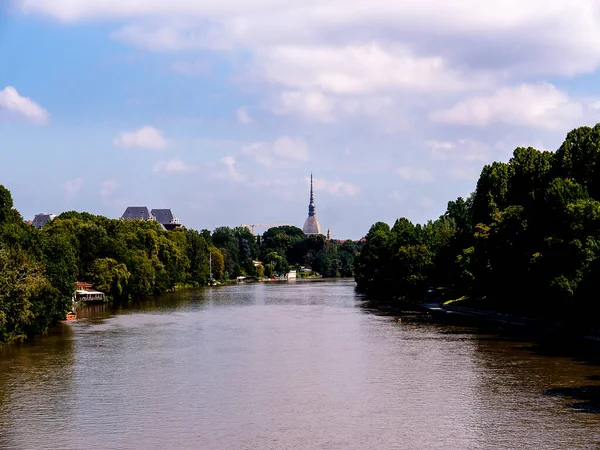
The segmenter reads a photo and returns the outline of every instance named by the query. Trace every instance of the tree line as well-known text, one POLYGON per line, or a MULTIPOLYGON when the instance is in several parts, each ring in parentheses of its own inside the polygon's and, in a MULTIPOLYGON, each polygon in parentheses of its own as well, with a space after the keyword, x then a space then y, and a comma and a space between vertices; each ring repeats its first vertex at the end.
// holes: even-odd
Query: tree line
POLYGON ((220 227, 211 232, 207 230, 198 231, 184 227, 166 232, 156 221, 122 220, 73 211, 62 213, 40 230, 25 222, 14 206, 10 192, 0 184, 0 342, 16 341, 44 332, 57 321, 63 319, 72 306, 72 296, 76 280, 89 282, 116 302, 138 297, 159 295, 178 287, 207 285, 212 279, 223 282, 242 276, 253 278, 271 277, 287 274, 290 269, 303 267, 324 277, 353 277, 354 256, 358 253, 358 244, 351 241, 327 241, 324 236, 306 236, 299 228, 290 226, 271 228, 257 238, 245 227, 220 227))
POLYGON ((437 219, 422 225, 412 223, 405 218, 398 219, 391 228, 386 223, 378 222, 371 227, 366 237, 366 242, 355 262, 355 276, 358 291, 398 301, 423 302, 429 298, 427 292, 435 292, 447 299, 466 299, 466 303, 497 311, 526 314, 538 317, 558 318, 582 324, 597 325, 596 309, 600 271, 600 123, 594 127, 582 127, 569 132, 564 142, 556 152, 540 151, 533 148, 517 148, 508 163, 496 162, 483 167, 474 192, 467 199, 459 198, 448 203, 445 213, 437 219))

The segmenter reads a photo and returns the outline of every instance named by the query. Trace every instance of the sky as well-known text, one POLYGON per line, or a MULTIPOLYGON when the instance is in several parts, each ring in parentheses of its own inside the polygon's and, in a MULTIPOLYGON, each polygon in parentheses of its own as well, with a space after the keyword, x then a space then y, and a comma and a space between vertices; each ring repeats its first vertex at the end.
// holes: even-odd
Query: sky
POLYGON ((402 216, 420 224, 444 214, 447 202, 474 191, 481 167, 494 161, 508 161, 517 146, 556 151, 571 129, 600 122, 600 3, 594 0, 504 0, 500 1, 460 0, 445 2, 434 0, 171 0, 0 0, 0 182, 12 192, 15 206, 27 220, 41 212, 83 211, 118 218, 128 205, 171 209, 184 225, 198 230, 245 224, 289 224, 301 227, 308 212, 310 173, 314 176, 316 212, 323 228, 339 239, 359 239, 377 220, 391 223, 402 216))

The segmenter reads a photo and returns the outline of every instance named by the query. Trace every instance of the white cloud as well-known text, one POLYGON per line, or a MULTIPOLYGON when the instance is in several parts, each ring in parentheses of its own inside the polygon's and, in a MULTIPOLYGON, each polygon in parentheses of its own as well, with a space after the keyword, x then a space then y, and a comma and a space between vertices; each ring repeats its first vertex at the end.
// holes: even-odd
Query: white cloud
POLYGON ((483 126, 499 123, 515 126, 527 126, 545 129, 565 129, 581 120, 583 115, 581 104, 570 99, 567 94, 559 90, 553 85, 546 83, 538 84, 522 84, 516 87, 502 88, 493 95, 472 97, 456 104, 448 109, 436 111, 430 114, 430 118, 436 122, 460 125, 483 126))
POLYGON ((152 42, 165 49, 178 49, 212 45, 222 42, 241 47, 261 48, 271 43, 364 42, 368 38, 380 41, 414 42, 415 52, 425 54, 436 48, 439 53, 446 53, 457 66, 465 65, 490 66, 497 68, 572 75, 592 71, 600 61, 599 4, 586 0, 530 0, 526 2, 514 0, 493 3, 470 0, 443 3, 436 0, 404 0, 400 2, 389 0, 307 0, 298 5, 285 0, 230 0, 226 2, 215 2, 211 0, 147 0, 143 1, 103 0, 15 0, 23 12, 45 14, 67 22, 100 19, 124 19, 136 22, 135 28, 127 27, 130 42, 141 44, 152 42), (145 39, 131 39, 136 35, 145 34, 145 39), (491 48, 493 52, 482 52, 483 47, 491 48))
POLYGON ((219 161, 223 170, 218 171, 214 173, 214 177, 225 180, 233 182, 242 182, 246 180, 246 178, 238 169, 236 159, 232 156, 225 156, 219 161))
POLYGON ((296 90, 279 93, 265 102, 266 109, 277 115, 287 115, 299 117, 311 121, 325 123, 342 122, 347 118, 363 116, 373 119, 376 124, 385 131, 390 130, 405 129, 412 119, 403 115, 398 111, 402 106, 393 96, 377 95, 338 95, 330 93, 326 94, 321 92, 296 90))
POLYGON ((190 165, 177 158, 166 161, 160 161, 154 164, 153 168, 153 172, 158 173, 188 173, 197 171, 198 169, 196 166, 190 165))
MULTIPOLYGON (((337 196, 341 196, 354 197, 359 194, 360 190, 356 185, 336 179, 337 180, 328 180, 321 178, 314 178, 313 183, 315 191, 321 191, 325 192, 330 195, 337 196)), ((307 177, 306 181, 309 183, 309 179, 307 177)))
POLYGON ((293 139, 287 136, 282 136, 271 143, 259 142, 254 143, 247 146, 242 149, 242 153, 252 157, 262 166, 270 168, 270 167, 287 165, 294 163, 306 161, 310 158, 307 145, 303 141, 293 139))
POLYGON ((294 161, 307 161, 309 158, 308 148, 304 142, 299 140, 295 140, 287 136, 284 136, 277 139, 273 144, 273 152, 275 156, 294 161))
POLYGON ((444 141, 440 141, 430 140, 424 144, 431 149, 431 157, 433 160, 474 162, 485 163, 490 161, 491 155, 491 150, 489 145, 482 142, 469 139, 462 139, 454 142, 444 141))
POLYGON ((69 202, 74 199, 77 195, 84 181, 82 177, 77 178, 64 182, 62 186, 63 189, 65 202, 69 202))
POLYGON ((101 200, 104 204, 108 203, 112 194, 116 191, 119 186, 119 184, 116 180, 110 179, 102 181, 99 193, 101 200))
POLYGON ((431 140, 426 142, 426 146, 430 147, 433 151, 447 151, 452 149, 455 148, 455 143, 451 142, 441 141, 431 140))
POLYGON ((337 105, 334 99, 326 96, 320 92, 305 92, 304 91, 286 91, 277 95, 276 99, 266 104, 267 108, 277 115, 297 115, 312 120, 324 122, 329 122, 334 121, 333 112, 337 105))
POLYGON ((511 61, 514 65, 549 63, 555 55, 561 58, 551 66, 543 69, 564 73, 586 70, 598 63, 598 4, 585 0, 531 0, 527 2, 508 0, 493 4, 472 0, 442 3, 437 0, 405 0, 401 2, 389 0, 307 0, 298 5, 285 0, 230 0, 226 2, 215 2, 211 0, 147 0, 143 1, 103 0, 16 0, 24 12, 46 14, 67 22, 98 19, 143 19, 151 23, 170 23, 175 29, 196 27, 196 42, 208 41, 208 36, 234 42, 238 45, 298 41, 323 42, 325 37, 361 40, 368 36, 400 40, 412 37, 428 37, 419 43, 421 47, 446 47, 461 56, 463 52, 478 52, 483 43, 498 49, 491 59, 511 61), (457 39, 471 43, 470 48, 455 48, 457 39), (498 43, 522 42, 522 46, 503 47, 498 43), (485 38, 484 42, 472 41, 474 36, 485 38), (541 44, 549 48, 546 52, 538 51, 541 44), (533 61, 523 58, 523 54, 532 55, 533 61))
POLYGON ((363 44, 342 47, 334 46, 276 46, 261 53, 260 65, 265 79, 286 87, 310 91, 317 89, 334 94, 352 95, 371 94, 390 90, 404 90, 430 92, 452 92, 470 90, 483 87, 488 84, 487 77, 480 77, 449 68, 441 57, 421 57, 416 55, 406 46, 398 44, 394 45, 384 45, 375 41, 363 44))
MULTIPOLYGON (((288 114, 328 123, 345 116, 366 115, 379 124, 383 117, 411 112, 414 108, 426 110, 443 95, 477 93, 465 104, 457 103, 455 110, 439 111, 433 115, 437 120, 455 123, 480 123, 481 102, 487 103, 491 98, 479 93, 534 77, 578 75, 593 72, 600 64, 600 4, 586 0, 508 0, 491 4, 475 0, 440 2, 436 0, 328 0, 307 0, 301 3, 291 3, 287 0, 230 0, 226 2, 207 0, 147 0, 143 1, 103 0, 15 0, 23 12, 47 15, 68 22, 117 19, 127 21, 123 28, 112 33, 112 37, 138 47, 169 52, 209 49, 248 54, 249 67, 236 66, 247 78, 258 82, 262 92, 276 99, 268 104, 275 114, 288 114)), ((534 94, 542 94, 550 104, 527 108, 527 114, 506 119, 512 123, 525 116, 527 126, 533 121, 536 127, 548 117, 546 128, 553 129, 562 118, 579 118, 578 105, 559 94, 537 89, 534 94)), ((174 63, 173 69, 183 73, 195 73, 203 68, 191 63, 174 63)), ((383 128, 393 130, 398 128, 389 118, 383 128)))
POLYGON ((161 131, 151 126, 143 126, 137 130, 129 132, 122 132, 115 138, 113 142, 115 146, 125 148, 131 148, 136 147, 150 149, 164 149, 168 144, 166 140, 162 135, 161 131))
POLYGON ((42 107, 31 99, 30 98, 21 96, 15 88, 11 86, 7 86, 2 90, 0 90, 0 110, 4 109, 10 112, 24 116, 32 122, 40 124, 44 124, 49 121, 50 115, 47 110, 42 107))
POLYGON ((247 111, 246 107, 242 106, 236 110, 236 117, 239 123, 244 124, 249 124, 253 122, 252 118, 247 111))
POLYGON ((396 172, 404 179, 408 181, 429 182, 433 182, 435 179, 432 173, 425 169, 407 166, 397 168, 396 172))

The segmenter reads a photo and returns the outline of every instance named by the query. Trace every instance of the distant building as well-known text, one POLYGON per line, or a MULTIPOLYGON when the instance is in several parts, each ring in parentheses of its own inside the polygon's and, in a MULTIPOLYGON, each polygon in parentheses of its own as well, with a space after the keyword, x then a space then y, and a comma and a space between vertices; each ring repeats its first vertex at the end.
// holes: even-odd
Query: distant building
POLYGON ((162 226, 167 230, 172 230, 181 227, 181 225, 178 218, 175 217, 170 209, 152 209, 151 213, 162 226))
POLYGON ((40 214, 35 215, 33 220, 30 224, 39 229, 43 228, 47 223, 53 220, 56 216, 53 214, 44 213, 40 213, 40 214))
POLYGON ((314 201, 313 188, 313 178, 311 172, 310 193, 310 200, 308 210, 308 216, 304 224, 303 228, 303 232, 307 235, 311 235, 315 234, 322 235, 321 226, 316 216, 316 209, 314 201))
POLYGON ((102 292, 94 290, 91 283, 75 281, 75 290, 73 296, 73 302, 78 303, 78 302, 87 303, 101 303, 105 302, 105 294, 102 292))
POLYGON ((127 207, 127 208, 121 217, 121 219, 138 220, 142 220, 147 221, 152 220, 156 220, 156 219, 151 212, 147 207, 127 207))
POLYGON ((170 209, 153 209, 151 210, 147 207, 127 207, 120 219, 132 220, 157 221, 164 230, 172 230, 181 227, 179 220, 175 217, 170 209))

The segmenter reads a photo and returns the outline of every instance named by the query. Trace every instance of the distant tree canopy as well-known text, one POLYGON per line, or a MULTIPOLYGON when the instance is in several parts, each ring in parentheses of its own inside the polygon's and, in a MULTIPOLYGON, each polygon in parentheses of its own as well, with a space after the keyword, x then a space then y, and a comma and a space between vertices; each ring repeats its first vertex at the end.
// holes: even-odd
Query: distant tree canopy
POLYGON ((600 124, 592 128, 582 127, 571 131, 556 152, 539 151, 532 148, 517 148, 507 163, 495 162, 483 167, 475 190, 468 199, 459 198, 449 202, 445 213, 436 220, 422 225, 414 225, 406 219, 399 219, 392 228, 380 222, 373 225, 366 236, 366 243, 355 260, 355 275, 358 290, 374 295, 411 301, 423 301, 428 288, 443 287, 452 297, 470 296, 479 306, 504 311, 565 318, 598 324, 594 280, 600 279, 600 124))
POLYGON ((307 236, 297 227, 286 226, 269 229, 260 237, 256 237, 245 227, 218 227, 212 233, 207 230, 197 231, 185 228, 169 231, 164 231, 157 222, 110 219, 85 212, 68 211, 61 214, 39 230, 26 223, 14 208, 10 192, 0 184, 0 342, 19 340, 31 335, 42 333, 52 324, 63 317, 71 307, 71 300, 76 280, 90 282, 114 301, 149 295, 159 295, 178 286, 200 286, 208 284, 211 273, 216 280, 225 281, 241 276, 254 277, 285 275, 292 268, 306 267, 328 277, 352 276, 356 245, 350 241, 344 243, 327 241, 323 237, 307 236))

